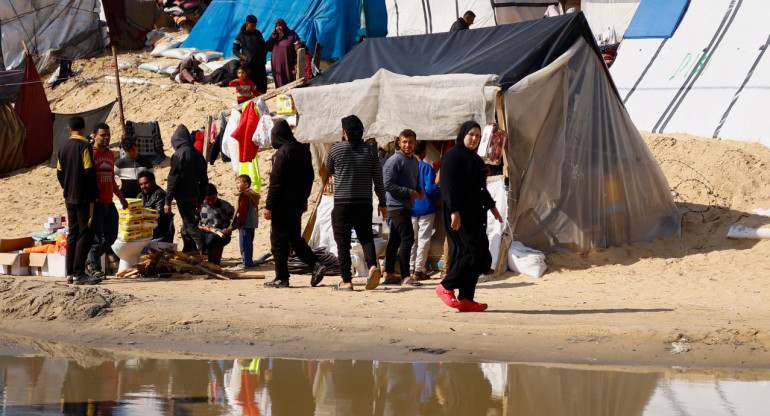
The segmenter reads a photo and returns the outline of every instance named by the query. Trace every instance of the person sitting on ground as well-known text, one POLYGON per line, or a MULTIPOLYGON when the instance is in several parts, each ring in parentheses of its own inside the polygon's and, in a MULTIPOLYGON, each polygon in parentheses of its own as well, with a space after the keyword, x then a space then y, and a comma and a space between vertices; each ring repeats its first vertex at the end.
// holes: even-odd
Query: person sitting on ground
POLYGON ((249 268, 253 267, 253 247, 254 231, 258 226, 258 209, 260 197, 251 187, 251 178, 246 174, 240 175, 236 178, 236 190, 239 194, 238 205, 238 209, 231 225, 226 231, 230 233, 235 229, 239 230, 239 242, 242 262, 237 266, 243 268, 249 268))
POLYGON ((204 71, 200 67, 200 61, 191 53, 183 59, 175 71, 171 74, 171 78, 178 83, 189 83, 194 84, 198 81, 200 83, 204 81, 204 71))
POLYGON ((464 13, 463 17, 457 19, 452 25, 449 31, 468 30, 475 20, 476 15, 473 11, 469 10, 464 13))
POLYGON ((139 195, 143 204, 143 208, 152 209, 158 211, 158 216, 157 225, 153 232, 153 240, 160 239, 161 242, 173 243, 175 228, 173 224, 173 214, 166 214, 164 210, 166 196, 166 192, 157 185, 154 173, 150 170, 144 170, 138 174, 138 185, 141 191, 139 195))
POLYGON ((236 70, 238 78, 229 82, 229 87, 235 87, 236 90, 237 102, 240 105, 261 94, 257 90, 253 81, 248 78, 248 71, 245 67, 241 67, 236 70))
POLYGON ((145 171, 153 172, 153 166, 151 161, 147 158, 139 154, 138 147, 136 143, 133 139, 125 138, 121 141, 121 146, 126 154, 115 162, 115 174, 121 182, 120 189, 125 198, 137 198, 141 192, 138 180, 139 174, 145 171))
POLYGON ((412 212, 412 225, 415 237, 415 243, 412 249, 410 264, 413 276, 418 280, 428 280, 425 267, 434 225, 436 202, 440 197, 440 189, 436 183, 436 173, 432 166, 424 161, 427 153, 427 141, 419 141, 415 147, 414 155, 419 162, 420 183, 425 194, 424 198, 414 200, 414 208, 412 212))
POLYGON ((233 206, 226 201, 218 198, 217 188, 209 182, 203 206, 200 213, 200 220, 198 227, 203 234, 203 247, 202 254, 207 255, 211 263, 220 264, 223 249, 231 240, 231 236, 232 228, 230 227, 234 212, 233 206))

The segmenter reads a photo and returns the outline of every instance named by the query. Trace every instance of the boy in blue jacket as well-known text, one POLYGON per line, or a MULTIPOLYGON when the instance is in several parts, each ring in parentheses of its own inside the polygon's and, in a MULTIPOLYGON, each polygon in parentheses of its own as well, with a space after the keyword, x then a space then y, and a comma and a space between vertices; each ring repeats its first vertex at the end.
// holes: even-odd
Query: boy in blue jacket
POLYGON ((424 192, 424 197, 415 200, 412 215, 412 224, 416 241, 411 251, 410 268, 414 277, 418 280, 428 279, 425 267, 432 234, 437 201, 440 196, 440 188, 435 184, 436 174, 432 166, 424 161, 427 153, 427 141, 419 141, 415 148, 414 154, 419 162, 419 175, 420 185, 424 192))

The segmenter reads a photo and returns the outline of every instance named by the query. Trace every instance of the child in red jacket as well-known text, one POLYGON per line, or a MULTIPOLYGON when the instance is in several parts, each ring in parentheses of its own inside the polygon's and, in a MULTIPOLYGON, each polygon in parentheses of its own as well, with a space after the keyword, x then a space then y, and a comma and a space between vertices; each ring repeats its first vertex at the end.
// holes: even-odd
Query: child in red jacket
POLYGON ((236 88, 237 100, 239 105, 259 95, 254 83, 248 77, 247 68, 241 67, 236 70, 237 79, 233 80, 228 85, 236 88))

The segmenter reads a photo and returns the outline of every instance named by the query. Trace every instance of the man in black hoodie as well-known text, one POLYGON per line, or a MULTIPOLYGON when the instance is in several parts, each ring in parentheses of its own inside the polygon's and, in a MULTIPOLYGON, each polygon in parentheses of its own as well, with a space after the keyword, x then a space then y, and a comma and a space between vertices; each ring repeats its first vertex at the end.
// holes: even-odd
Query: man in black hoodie
POLYGON ((99 192, 92 147, 84 136, 85 124, 83 117, 74 116, 69 119, 68 128, 71 136, 59 149, 57 155, 57 178, 63 189, 69 225, 68 246, 65 263, 66 267, 67 282, 78 284, 97 284, 102 280, 86 274, 86 259, 94 237, 94 231, 92 224, 95 204, 99 198, 99 192))
POLYGON ((198 250, 202 250, 203 246, 202 234, 198 228, 198 220, 195 214, 200 211, 208 184, 207 165, 203 155, 194 147, 192 138, 186 126, 180 125, 172 137, 172 145, 175 151, 171 159, 170 168, 167 181, 167 189, 166 202, 164 210, 166 214, 171 215, 171 202, 176 199, 179 212, 183 222, 181 233, 183 244, 183 251, 188 252, 198 250))
POLYGON ((248 70, 248 76, 254 83, 257 89, 261 93, 267 92, 267 76, 265 66, 266 62, 267 48, 266 43, 261 32, 256 29, 257 19, 254 15, 248 15, 245 23, 236 37, 233 43, 233 54, 241 59, 244 65, 248 70))
POLYGON ((307 200, 310 194, 314 177, 311 155, 308 149, 297 141, 285 119, 276 121, 271 133, 272 146, 277 150, 273 157, 273 164, 266 203, 263 213, 264 218, 271 221, 271 250, 274 256, 276 277, 272 282, 266 282, 263 286, 279 288, 289 287, 288 257, 291 247, 303 262, 312 268, 311 286, 318 286, 327 268, 313 252, 301 235, 301 217, 303 212, 307 210, 307 200))

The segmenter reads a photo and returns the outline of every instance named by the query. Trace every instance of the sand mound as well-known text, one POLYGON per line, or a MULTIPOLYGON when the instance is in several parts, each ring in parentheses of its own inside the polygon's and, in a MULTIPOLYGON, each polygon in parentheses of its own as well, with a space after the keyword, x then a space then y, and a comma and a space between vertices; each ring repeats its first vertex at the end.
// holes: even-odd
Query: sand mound
POLYGON ((95 287, 74 287, 48 282, 7 279, 0 279, 0 315, 4 318, 33 318, 47 321, 60 318, 76 321, 84 321, 109 313, 113 308, 124 305, 132 300, 132 295, 117 295, 106 289, 95 287))

